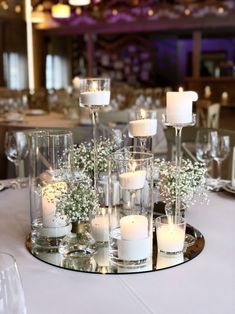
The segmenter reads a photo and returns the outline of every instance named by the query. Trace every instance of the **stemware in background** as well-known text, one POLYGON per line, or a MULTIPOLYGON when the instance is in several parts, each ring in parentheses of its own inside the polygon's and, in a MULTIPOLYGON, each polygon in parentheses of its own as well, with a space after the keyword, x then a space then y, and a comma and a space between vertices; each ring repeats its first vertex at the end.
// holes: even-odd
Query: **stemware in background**
POLYGON ((17 182, 20 183, 20 181, 25 181, 21 177, 20 170, 20 166, 21 162, 25 159, 28 154, 28 149, 27 136, 25 132, 21 131, 7 131, 5 135, 5 153, 7 157, 8 160, 14 163, 15 167, 17 182))
POLYGON ((93 130, 94 155, 94 184, 95 190, 97 187, 98 174, 97 171, 97 127, 98 111, 103 107, 109 105, 110 101, 110 78, 86 78, 80 80, 80 106, 89 108, 92 116, 93 130))
POLYGON ((12 255, 6 253, 0 252, 0 288, 1 286, 0 295, 0 314, 14 313, 15 314, 26 314, 27 310, 26 309, 24 294, 17 266, 15 259, 12 255))
POLYGON ((196 136, 196 158, 201 162, 205 164, 208 170, 209 170, 210 162, 211 162, 213 158, 212 158, 211 131, 207 129, 200 129, 202 130, 198 130, 196 136))
POLYGON ((229 136, 225 135, 221 135, 216 131, 212 131, 211 134, 211 152, 212 158, 216 161, 217 165, 217 176, 216 181, 217 179, 217 185, 219 185, 221 180, 221 167, 222 161, 223 161, 228 157, 230 150, 230 140, 229 136))

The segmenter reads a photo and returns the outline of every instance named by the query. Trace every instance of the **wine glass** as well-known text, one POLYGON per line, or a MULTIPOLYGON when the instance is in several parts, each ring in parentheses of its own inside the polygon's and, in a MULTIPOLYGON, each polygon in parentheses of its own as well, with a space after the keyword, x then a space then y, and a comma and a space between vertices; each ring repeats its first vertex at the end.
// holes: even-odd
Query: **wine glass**
POLYGON ((196 157, 200 162, 204 163, 207 167, 208 168, 210 163, 212 160, 213 159, 211 153, 212 144, 211 141, 211 131, 210 131, 207 129, 200 129, 202 130, 198 130, 196 136, 196 157))
POLYGON ((212 158, 216 161, 217 165, 217 184, 218 186, 221 180, 221 167, 222 161, 223 161, 228 157, 230 150, 230 140, 229 136, 225 135, 219 135, 217 131, 212 131, 211 134, 211 152, 212 158))
POLYGON ((110 78, 85 78, 80 80, 80 99, 79 97, 81 107, 88 107, 90 110, 92 116, 93 130, 94 157, 94 186, 97 190, 98 171, 97 166, 97 129, 98 111, 103 107, 109 105, 110 99, 110 78))
POLYGON ((28 154, 28 149, 27 136, 25 132, 21 131, 7 131, 5 137, 5 153, 9 161, 13 162, 15 166, 17 182, 20 183, 20 181, 24 182, 23 181, 20 175, 20 164, 23 159, 25 159, 28 154))
POLYGON ((24 294, 19 273, 15 259, 12 255, 6 253, 0 252, 0 285, 1 289, 0 298, 0 314, 12 313, 17 314, 26 314, 27 310, 26 309, 24 294))

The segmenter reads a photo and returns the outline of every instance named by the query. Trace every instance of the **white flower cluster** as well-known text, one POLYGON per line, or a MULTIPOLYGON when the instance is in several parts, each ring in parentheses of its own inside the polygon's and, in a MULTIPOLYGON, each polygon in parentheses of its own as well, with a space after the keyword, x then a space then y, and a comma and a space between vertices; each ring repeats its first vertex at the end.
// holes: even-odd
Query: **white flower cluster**
MULTIPOLYGON (((93 140, 90 142, 86 142, 82 143, 76 147, 74 149, 74 165, 75 169, 80 170, 90 175, 93 173, 94 169, 94 157, 95 159, 94 145, 93 140)), ((118 147, 116 143, 112 140, 108 138, 106 139, 101 137, 97 142, 97 151, 96 155, 97 161, 97 171, 99 172, 103 172, 107 171, 108 167, 108 156, 115 151, 118 147)))
MULTIPOLYGON (((183 203, 187 205, 193 204, 195 200, 195 196, 199 196, 202 201, 207 200, 206 185, 206 176, 207 170, 204 164, 183 159, 179 175, 179 184, 178 189, 180 198, 183 203)), ((175 164, 171 162, 157 159, 155 162, 155 166, 158 174, 157 187, 163 199, 166 203, 175 203, 176 193, 176 186, 177 168, 175 164)))
POLYGON ((60 197, 57 204, 58 204, 59 212, 63 214, 67 215, 71 222, 89 222, 90 216, 96 212, 98 208, 99 204, 98 200, 98 196, 96 192, 91 183, 91 180, 86 176, 84 175, 79 178, 73 179, 68 182, 67 187, 67 191, 61 193, 60 197))

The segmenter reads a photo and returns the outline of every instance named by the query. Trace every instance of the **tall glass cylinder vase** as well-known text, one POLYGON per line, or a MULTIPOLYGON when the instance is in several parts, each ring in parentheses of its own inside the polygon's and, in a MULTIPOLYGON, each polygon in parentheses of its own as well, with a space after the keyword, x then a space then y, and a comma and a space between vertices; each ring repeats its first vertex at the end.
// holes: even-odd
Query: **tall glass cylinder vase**
POLYGON ((60 240, 71 230, 71 226, 66 215, 61 212, 59 206, 59 201, 63 193, 65 193, 67 188, 67 183, 72 173, 72 163, 73 145, 72 132, 63 130, 43 130, 39 131, 32 131, 29 136, 30 162, 30 202, 31 220, 32 232, 31 232, 33 248, 36 250, 47 251, 57 250, 60 240))
POLYGON ((109 207, 110 247, 110 257, 111 263, 115 264, 121 267, 137 267, 144 266, 148 263, 151 263, 152 251, 152 237, 153 229, 152 223, 153 203, 152 199, 153 185, 153 154, 146 152, 142 152, 142 147, 126 147, 117 151, 110 157, 109 164, 109 191, 110 195, 109 200, 112 200, 112 194, 114 193, 112 180, 115 176, 118 181, 120 188, 120 197, 117 205, 110 201, 109 207))
POLYGON ((97 129, 98 111, 103 107, 109 105, 110 99, 110 78, 85 78, 80 80, 80 106, 89 108, 92 116, 93 130, 94 157, 94 186, 97 190, 98 173, 97 164, 97 129))

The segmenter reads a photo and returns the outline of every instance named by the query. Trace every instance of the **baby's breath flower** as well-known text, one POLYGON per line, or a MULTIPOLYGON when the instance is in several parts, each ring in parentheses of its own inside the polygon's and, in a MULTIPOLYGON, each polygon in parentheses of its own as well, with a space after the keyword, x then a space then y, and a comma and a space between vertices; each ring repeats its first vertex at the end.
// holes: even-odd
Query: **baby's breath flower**
MULTIPOLYGON (((203 201, 208 199, 206 191, 206 176, 207 170, 204 164, 197 162, 193 162, 187 159, 188 160, 183 159, 182 164, 180 170, 178 191, 182 202, 187 205, 193 204, 195 201, 195 196, 199 196, 199 198, 203 201)), ((163 199, 166 203, 175 203, 176 195, 176 183, 177 169, 175 164, 169 161, 161 160, 155 160, 155 164, 157 171, 157 187, 163 199)))
POLYGON ((95 190, 92 185, 91 180, 85 175, 83 175, 79 178, 73 179, 68 182, 67 187, 67 191, 63 191, 60 196, 57 204, 59 205, 56 207, 60 209, 57 211, 64 215, 67 215, 71 222, 88 222, 91 215, 95 213, 99 205, 98 200, 98 196, 95 190))
MULTIPOLYGON (((81 170, 91 176, 94 170, 94 156, 95 154, 94 149, 94 145, 93 140, 90 142, 85 142, 80 144, 76 147, 74 147, 74 153, 73 158, 74 162, 74 166, 77 170, 81 170)), ((118 145, 112 140, 108 138, 106 139, 101 137, 97 143, 97 152, 96 156, 97 164, 97 171, 99 172, 103 172, 107 171, 108 167, 108 156, 115 151, 118 147, 118 145)))

